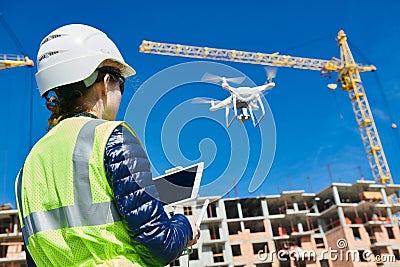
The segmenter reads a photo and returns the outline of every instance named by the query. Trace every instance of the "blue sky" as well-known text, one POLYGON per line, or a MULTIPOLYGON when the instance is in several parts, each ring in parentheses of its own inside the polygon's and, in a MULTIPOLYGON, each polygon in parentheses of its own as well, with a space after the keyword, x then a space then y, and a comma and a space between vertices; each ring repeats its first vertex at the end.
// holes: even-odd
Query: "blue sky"
MULTIPOLYGON (((143 54, 137 51, 142 40, 147 40, 268 53, 278 52, 294 56, 325 59, 339 56, 339 49, 335 40, 338 31, 342 29, 346 32, 352 52, 357 62, 376 65, 378 72, 361 74, 362 78, 394 180, 399 184, 400 166, 400 139, 398 130, 390 128, 393 121, 399 124, 400 94, 398 70, 400 39, 400 20, 397 14, 400 4, 395 1, 324 1, 251 1, 239 3, 228 1, 204 1, 200 2, 176 1, 169 3, 123 1, 71 1, 56 5, 49 1, 0 1, 0 11, 30 58, 35 59, 39 44, 43 37, 58 27, 70 23, 85 23, 101 29, 117 44, 126 61, 137 70, 137 76, 128 81, 128 89, 124 97, 118 119, 124 119, 127 110, 131 114, 135 111, 130 102, 134 92, 138 93, 148 79, 154 75, 178 64, 196 61, 192 59, 143 54)), ((260 131, 244 126, 248 149, 239 153, 247 153, 244 164, 246 168, 237 186, 239 196, 254 196, 278 193, 283 190, 302 189, 308 192, 317 192, 327 186, 332 181, 353 183, 362 174, 369 180, 372 176, 347 94, 339 90, 332 92, 325 86, 332 81, 322 76, 316 71, 280 68, 276 80, 276 88, 266 96, 274 121, 265 121, 263 127, 275 126, 276 132, 276 152, 272 166, 266 179, 256 191, 250 194, 248 187, 258 162, 262 162, 260 140, 274 138, 269 129, 260 131), (332 174, 330 179, 327 169, 328 163, 332 174)), ((14 204, 14 179, 30 148, 46 131, 48 113, 37 90, 33 77, 36 67, 0 70, 0 82, 2 86, 3 103, 0 107, 3 125, 0 132, 0 203, 9 202, 14 204)), ((215 120, 192 121, 183 127, 179 137, 173 136, 181 152, 187 160, 182 160, 183 165, 203 158, 210 167, 205 173, 205 182, 209 182, 225 171, 229 162, 227 154, 236 144, 231 142, 244 127, 236 125, 239 131, 227 130, 216 122, 223 121, 223 111, 211 115, 205 112, 195 116, 214 116, 215 120)), ((173 109, 175 114, 182 114, 178 107, 191 97, 206 96, 221 99, 227 96, 218 86, 207 84, 193 84, 181 85, 186 91, 166 99, 158 111, 151 114, 152 122, 163 121, 166 113, 173 109)), ((157 147, 157 139, 176 134, 169 132, 155 132, 156 125, 150 127, 148 139, 145 143, 155 169, 163 170, 172 164, 163 158, 161 148, 157 147)), ((263 66, 236 63, 219 62, 234 69, 234 73, 243 73, 257 85, 266 82, 263 66)), ((0 54, 19 54, 23 53, 3 27, 0 27, 0 54)), ((180 78, 177 74, 169 78, 173 81, 180 78)), ((264 171, 269 166, 262 166, 259 170, 264 171)), ((238 153, 232 155, 239 162, 238 153)), ((263 147, 270 152, 272 147, 263 147)), ((151 90, 142 93, 151 94, 151 90)))

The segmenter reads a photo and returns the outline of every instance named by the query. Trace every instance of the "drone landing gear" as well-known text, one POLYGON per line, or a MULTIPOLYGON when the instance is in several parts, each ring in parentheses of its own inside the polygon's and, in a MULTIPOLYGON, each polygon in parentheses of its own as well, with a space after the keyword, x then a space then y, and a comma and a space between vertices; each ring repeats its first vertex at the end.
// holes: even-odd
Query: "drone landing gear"
POLYGON ((253 123, 254 127, 257 127, 260 122, 263 118, 265 114, 265 109, 260 96, 258 96, 257 99, 257 101, 260 107, 261 107, 262 114, 257 120, 253 112, 252 106, 250 105, 249 109, 253 123))

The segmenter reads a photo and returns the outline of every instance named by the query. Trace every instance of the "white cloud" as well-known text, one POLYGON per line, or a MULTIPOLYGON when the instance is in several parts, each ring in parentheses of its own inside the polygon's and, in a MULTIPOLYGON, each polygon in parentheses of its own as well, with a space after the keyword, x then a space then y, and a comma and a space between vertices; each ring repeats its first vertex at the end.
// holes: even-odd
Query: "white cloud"
POLYGON ((374 108, 372 111, 373 114, 372 114, 374 118, 376 118, 382 121, 389 122, 391 121, 389 114, 381 109, 377 108, 374 108))

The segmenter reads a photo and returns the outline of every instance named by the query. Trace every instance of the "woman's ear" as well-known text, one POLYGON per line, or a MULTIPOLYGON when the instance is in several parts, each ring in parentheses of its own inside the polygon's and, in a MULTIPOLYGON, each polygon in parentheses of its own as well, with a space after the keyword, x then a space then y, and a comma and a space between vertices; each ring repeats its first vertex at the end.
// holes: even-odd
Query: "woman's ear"
POLYGON ((110 75, 108 74, 106 74, 103 79, 102 93, 103 95, 107 95, 108 88, 110 80, 110 75))

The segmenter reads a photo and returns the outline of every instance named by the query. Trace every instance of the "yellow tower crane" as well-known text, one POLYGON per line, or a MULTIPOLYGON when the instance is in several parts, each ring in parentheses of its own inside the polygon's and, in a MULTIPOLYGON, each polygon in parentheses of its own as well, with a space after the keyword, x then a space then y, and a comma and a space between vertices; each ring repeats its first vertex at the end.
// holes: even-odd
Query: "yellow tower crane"
POLYGON ((10 68, 22 66, 26 66, 30 67, 34 66, 34 65, 33 61, 26 56, 18 55, 0 54, 0 70, 8 68, 10 68))
POLYGON ((372 65, 365 65, 357 64, 354 59, 347 42, 346 34, 341 29, 336 39, 340 48, 340 59, 334 58, 327 60, 297 57, 286 55, 279 55, 278 53, 270 54, 213 48, 164 43, 148 41, 144 40, 140 46, 139 51, 143 53, 147 53, 194 58, 236 62, 281 67, 287 67, 301 69, 322 71, 320 72, 324 74, 331 72, 338 72, 338 80, 341 84, 343 90, 348 92, 357 123, 360 131, 361 138, 368 156, 369 164, 374 178, 377 183, 386 184, 392 184, 393 181, 372 113, 360 76, 360 72, 375 71, 376 67, 372 65))

